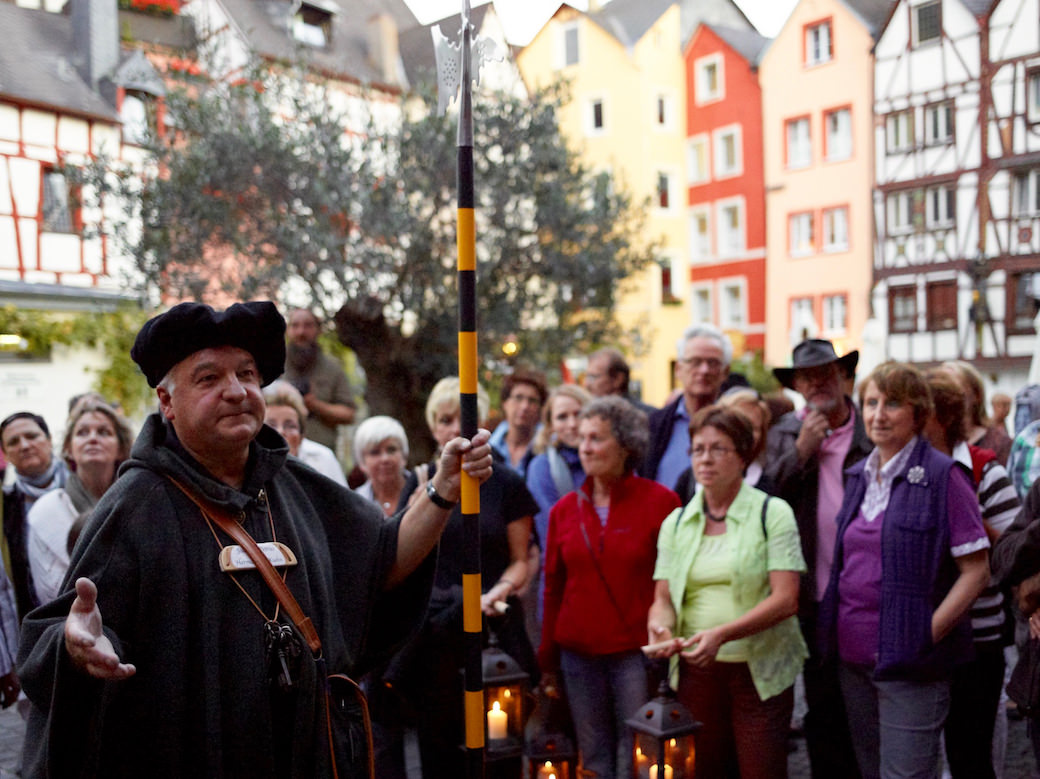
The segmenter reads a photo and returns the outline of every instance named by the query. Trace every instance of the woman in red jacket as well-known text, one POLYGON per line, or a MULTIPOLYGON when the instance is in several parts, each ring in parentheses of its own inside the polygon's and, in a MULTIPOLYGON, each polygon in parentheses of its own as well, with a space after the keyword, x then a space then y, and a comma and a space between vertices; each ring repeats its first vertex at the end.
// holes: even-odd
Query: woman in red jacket
POLYGON ((646 416, 623 398, 611 396, 594 399, 581 411, 579 455, 586 477, 582 488, 563 497, 551 509, 546 547, 544 611, 539 661, 546 674, 561 671, 568 693, 585 775, 607 779, 626 777, 632 739, 625 722, 648 698, 646 667, 640 648, 647 641, 646 614, 653 599, 657 533, 664 518, 681 504, 675 492, 634 474, 634 467, 644 459, 649 437, 646 416))

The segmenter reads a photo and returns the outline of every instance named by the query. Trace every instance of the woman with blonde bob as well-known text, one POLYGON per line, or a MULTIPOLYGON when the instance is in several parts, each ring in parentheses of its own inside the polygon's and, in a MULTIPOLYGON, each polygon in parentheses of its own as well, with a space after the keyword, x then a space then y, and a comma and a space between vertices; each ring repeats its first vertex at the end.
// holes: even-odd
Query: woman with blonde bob
POLYGON ((129 457, 133 435, 125 419, 109 404, 90 396, 74 405, 66 426, 62 454, 69 469, 69 476, 64 488, 50 491, 37 500, 28 514, 28 556, 35 592, 42 604, 57 597, 69 563, 71 552, 82 528, 99 499, 115 481, 119 465, 129 457))

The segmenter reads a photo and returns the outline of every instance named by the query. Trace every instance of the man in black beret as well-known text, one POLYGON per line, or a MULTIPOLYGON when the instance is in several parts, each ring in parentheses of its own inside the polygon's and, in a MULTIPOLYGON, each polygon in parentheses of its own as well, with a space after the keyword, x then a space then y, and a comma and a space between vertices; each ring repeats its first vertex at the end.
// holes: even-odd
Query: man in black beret
POLYGON ((260 388, 283 372, 285 322, 271 302, 250 302, 221 311, 186 302, 146 323, 131 352, 157 393, 160 411, 148 418, 117 481, 100 502, 74 550, 62 597, 32 612, 23 625, 20 665, 24 688, 33 705, 26 737, 23 776, 330 777, 323 665, 315 660, 268 586, 212 516, 230 514, 269 555, 282 555, 276 566, 321 640, 324 668, 353 675, 385 655, 421 622, 432 579, 433 549, 459 495, 462 470, 482 482, 492 473, 487 431, 448 443, 428 491, 401 517, 387 521, 373 505, 288 456, 286 441, 263 423, 265 408, 260 388))
POLYGON ((806 401, 802 409, 784 415, 769 431, 765 474, 774 486, 774 493, 789 503, 794 511, 808 571, 803 574, 800 587, 799 620, 811 653, 803 672, 808 709, 804 727, 813 776, 855 777, 859 775, 848 727, 835 662, 820 658, 815 637, 819 601, 823 598, 831 568, 837 529, 835 521, 843 496, 845 470, 866 456, 872 449, 861 418, 844 389, 847 377, 853 375, 858 361, 857 350, 839 357, 830 341, 809 338, 794 347, 791 366, 772 369, 780 384, 801 394, 806 401))

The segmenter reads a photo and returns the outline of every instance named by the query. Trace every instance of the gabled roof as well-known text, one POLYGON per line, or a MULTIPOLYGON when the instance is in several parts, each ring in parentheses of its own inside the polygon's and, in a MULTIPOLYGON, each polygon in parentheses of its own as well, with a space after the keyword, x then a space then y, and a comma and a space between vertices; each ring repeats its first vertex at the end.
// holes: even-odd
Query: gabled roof
POLYGON ((638 42, 667 10, 677 3, 680 8, 680 45, 684 46, 698 25, 704 23, 723 25, 734 29, 753 28, 749 20, 732 0, 612 0, 600 10, 590 13, 589 18, 618 40, 625 48, 630 48, 638 42))
POLYGON ((878 40, 898 0, 841 0, 863 23, 874 40, 878 40))
MULTIPOLYGON (((436 59, 431 31, 432 27, 439 27, 443 35, 453 42, 458 41, 462 24, 461 13, 444 18, 427 25, 422 25, 405 30, 399 37, 400 54, 409 84, 414 86, 421 83, 436 84, 436 59)), ((492 4, 484 4, 471 9, 469 20, 478 34, 481 30, 487 13, 492 4)))
POLYGON ((312 0, 311 4, 318 8, 339 9, 332 16, 332 32, 330 45, 324 48, 305 46, 296 41, 291 32, 292 15, 295 5, 289 0, 220 0, 253 49, 262 56, 290 60, 300 57, 313 66, 363 83, 380 82, 382 77, 370 53, 367 27, 369 20, 381 13, 389 14, 399 30, 413 28, 418 22, 403 0, 312 0))
POLYGON ((715 25, 705 25, 710 29, 752 65, 757 65, 759 58, 766 48, 770 40, 753 29, 736 29, 715 25))
POLYGON ((0 47, 0 97, 46 106, 58 110, 101 118, 114 122, 119 122, 115 109, 85 82, 70 60, 74 47, 70 17, 40 10, 20 8, 12 3, 0 2, 0 30, 4 30, 4 43, 0 47))

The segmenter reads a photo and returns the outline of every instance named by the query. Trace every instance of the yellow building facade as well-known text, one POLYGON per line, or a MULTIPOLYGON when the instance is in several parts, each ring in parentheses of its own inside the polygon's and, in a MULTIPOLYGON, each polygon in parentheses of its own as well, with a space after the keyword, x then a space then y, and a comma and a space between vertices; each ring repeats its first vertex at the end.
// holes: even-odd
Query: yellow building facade
POLYGON ((609 171, 617 185, 628 191, 640 208, 646 200, 645 243, 657 245, 657 261, 623 287, 616 316, 623 327, 636 333, 632 343, 618 344, 631 363, 633 381, 638 382, 643 400, 662 406, 672 388, 672 370, 677 342, 690 320, 690 297, 685 158, 685 95, 679 5, 671 5, 635 40, 627 43, 596 23, 590 16, 564 4, 516 59, 527 86, 534 89, 564 78, 569 84, 570 100, 559 111, 561 131, 569 143, 595 171, 609 171))

